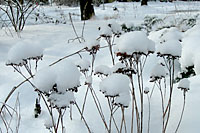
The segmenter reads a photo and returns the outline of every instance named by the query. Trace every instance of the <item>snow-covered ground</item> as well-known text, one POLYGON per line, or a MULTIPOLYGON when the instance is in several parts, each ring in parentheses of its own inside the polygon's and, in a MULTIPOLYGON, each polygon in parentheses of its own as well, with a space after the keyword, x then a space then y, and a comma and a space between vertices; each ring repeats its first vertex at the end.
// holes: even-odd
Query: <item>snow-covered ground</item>
MULTIPOLYGON (((105 11, 102 6, 94 8, 96 16, 92 19, 85 22, 85 27, 83 36, 86 41, 85 43, 79 43, 77 39, 72 41, 76 36, 73 30, 68 14, 71 13, 74 25, 79 36, 81 36, 82 29, 84 22, 80 21, 80 14, 79 7, 68 7, 46 6, 40 7, 36 12, 44 13, 48 16, 66 23, 66 24, 43 23, 47 21, 40 19, 35 23, 35 15, 31 15, 25 28, 19 35, 11 31, 13 38, 8 29, 0 29, 0 105, 5 99, 12 88, 20 83, 24 80, 12 67, 6 65, 15 54, 24 56, 31 53, 34 57, 34 48, 41 49, 37 54, 41 54, 42 50, 44 55, 42 60, 38 62, 38 70, 43 69, 47 69, 50 64, 85 47, 89 43, 93 43, 92 40, 98 38, 101 33, 98 28, 113 20, 120 24, 132 25, 137 26, 143 23, 145 16, 156 16, 165 20, 160 26, 166 26, 177 25, 177 28, 173 28, 163 29, 159 31, 153 31, 149 33, 149 39, 155 42, 156 52, 166 52, 170 51, 170 54, 181 55, 182 58, 180 60, 181 66, 176 66, 183 69, 188 66, 194 65, 195 74, 200 74, 199 60, 200 40, 200 24, 197 16, 197 25, 189 29, 178 22, 182 19, 193 18, 200 13, 200 2, 175 2, 171 3, 149 2, 147 6, 140 6, 140 3, 131 2, 125 3, 114 2, 105 5, 105 11), (28 45, 30 49, 26 50, 18 51, 23 53, 17 53, 15 45, 28 45), (11 48, 16 52, 9 51, 11 48), (112 10, 116 7, 117 11, 112 10), (165 44, 165 47, 159 46, 165 44), (186 32, 181 32, 186 30, 186 32), (181 49, 179 44, 181 44, 181 49)), ((48 132, 44 125, 45 121, 49 121, 48 117, 48 113, 43 102, 42 104, 42 112, 39 118, 34 118, 35 99, 37 98, 37 94, 29 83, 25 83, 14 92, 7 104, 13 107, 19 93, 21 119, 19 132, 40 133, 48 132)), ((190 84, 190 89, 186 95, 186 106, 182 122, 179 131, 181 133, 199 133, 200 109, 199 105, 200 101, 200 92, 199 88, 200 84, 200 76, 198 75, 193 77, 189 78, 190 84)), ((86 105, 84 116, 89 126, 94 133, 101 133, 106 131, 96 110, 91 94, 89 94, 86 105)), ((161 124, 162 126, 160 95, 159 91, 156 87, 151 100, 151 115, 150 132, 157 133, 161 132, 161 124)), ((183 95, 181 91, 177 89, 177 85, 175 83, 173 97, 172 110, 168 127, 167 132, 170 133, 175 131, 181 112, 183 101, 183 95)), ((73 120, 71 121, 69 117, 69 110, 66 111, 64 120, 66 132, 73 133, 83 133, 88 132, 84 124, 80 119, 80 115, 75 107, 73 109, 73 120)), ((99 90, 106 83, 101 82, 101 78, 96 75, 92 79, 88 79, 88 82, 92 82, 95 90, 102 104, 102 107, 105 112, 105 116, 109 116, 108 106, 105 97, 99 90), (100 82, 104 84, 99 88, 100 82)), ((106 65, 111 68, 113 66, 108 48, 103 48, 96 54, 96 60, 94 64, 94 68, 100 65, 106 65)), ((144 84, 151 89, 153 84, 149 82, 152 70, 159 62, 155 54, 149 57, 144 72, 144 84)), ((53 68, 56 74, 63 74, 63 77, 55 79, 51 79, 54 73, 47 74, 50 79, 45 79, 46 83, 55 80, 59 80, 64 87, 63 78, 70 79, 79 77, 75 70, 71 71, 61 71, 62 67, 53 68)), ((84 76, 80 77, 82 86, 78 89, 78 93, 74 93, 76 101, 81 107, 84 97, 87 88, 84 84, 84 76)), ((82 63, 79 55, 73 55, 63 61, 72 62, 76 64, 82 65, 87 68, 87 64, 82 63)), ((147 129, 148 102, 145 96, 144 105, 145 110, 144 115, 144 133, 147 129)), ((88 52, 80 53, 82 58, 91 62, 92 59, 88 52)), ((119 78, 114 80, 117 82, 121 80, 126 83, 126 78, 121 75, 116 75, 111 78, 119 78)), ((131 111, 130 106, 125 113, 126 120, 131 121, 130 115, 131 111)), ((120 112, 116 112, 116 120, 121 116, 120 112)), ((105 41, 100 41, 101 46, 105 46, 105 41)), ((4 126, 0 118, 0 129, 4 126)), ((130 122, 126 122, 129 127, 128 132, 130 132, 130 122)), ((104 68, 105 71, 109 74, 112 73, 104 68)), ((67 65, 68 68, 73 68, 73 66, 67 65)), ((112 87, 116 87, 115 84, 111 84, 112 87)), ((113 124, 113 132, 117 132, 115 130, 113 124)), ((73 85, 79 83, 74 83, 70 83, 73 85)), ((39 84, 41 84, 38 78, 39 84)))

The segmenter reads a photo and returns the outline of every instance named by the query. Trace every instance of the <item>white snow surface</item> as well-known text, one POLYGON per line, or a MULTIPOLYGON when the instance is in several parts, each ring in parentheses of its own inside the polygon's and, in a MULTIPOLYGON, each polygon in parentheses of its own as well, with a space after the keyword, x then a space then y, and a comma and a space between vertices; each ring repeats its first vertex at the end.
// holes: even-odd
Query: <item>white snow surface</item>
POLYGON ((195 70, 194 68, 196 74, 199 74, 200 73, 199 66, 199 58, 200 42, 200 32, 199 34, 200 25, 197 25, 187 31, 186 33, 185 31, 185 35, 183 39, 182 46, 183 46, 182 51, 181 57, 180 61, 182 69, 184 69, 186 67, 194 65, 195 66, 195 70))
MULTIPOLYGON (((68 40, 76 38, 68 14, 71 13, 74 25, 79 36, 80 36, 83 26, 83 21, 80 20, 80 7, 57 6, 54 4, 51 6, 39 6, 28 19, 24 30, 17 35, 11 27, 6 28, 4 27, 0 29, 0 102, 4 101, 11 90, 24 80, 17 72, 13 72, 12 67, 6 67, 4 63, 8 63, 8 56, 9 50, 14 49, 11 53, 14 62, 19 63, 22 59, 31 56, 27 53, 35 52, 34 48, 27 48, 31 45, 44 48, 44 51, 34 55, 39 55, 43 54, 43 60, 38 62, 38 67, 39 71, 36 75, 40 81, 36 84, 43 86, 39 88, 49 90, 50 85, 43 82, 53 83, 54 79, 54 73, 50 74, 48 65, 67 55, 69 55, 87 46, 83 43, 80 44, 77 39, 67 44, 68 40), (48 17, 54 20, 66 21, 66 24, 44 23, 48 20, 42 18, 35 22, 35 13, 40 12, 40 15, 44 14, 48 17), (18 44, 27 44, 22 51, 17 48, 13 48, 18 44), (8 29, 12 31, 13 38, 9 33, 8 29), (23 56, 26 52, 28 56, 23 56), (15 58, 20 56, 19 60, 15 58), (13 53, 16 53, 16 57, 13 53)), ((182 18, 190 18, 199 14, 200 2, 196 1, 185 2, 181 1, 165 2, 153 2, 149 1, 147 6, 141 7, 140 2, 116 2, 105 4, 105 11, 102 4, 100 7, 94 7, 96 16, 92 19, 85 22, 84 39, 88 42, 93 40, 93 42, 100 36, 97 28, 114 20, 116 23, 121 24, 125 23, 128 27, 140 25, 146 15, 151 16, 157 16, 160 18, 165 18, 164 25, 174 25, 182 18), (118 11, 113 11, 113 6, 117 7, 118 11)), ((17 94, 19 93, 21 122, 20 122, 19 133, 27 132, 34 133, 36 132, 41 133, 48 132, 44 125, 43 119, 48 112, 43 102, 41 102, 42 114, 35 120, 34 113, 35 99, 39 97, 32 87, 28 83, 24 83, 13 93, 7 103, 9 105, 14 106, 17 94)), ((179 40, 181 37, 182 52, 180 61, 182 69, 190 65, 194 65, 196 74, 200 73, 199 66, 199 31, 200 27, 199 22, 199 17, 197 17, 197 25, 183 33, 178 32, 183 30, 179 27, 176 28, 180 29, 172 32, 165 38, 173 38, 173 40, 179 40), (179 36, 179 33, 183 35, 179 36)), ((199 90, 200 82, 200 75, 189 78, 191 91, 187 93, 185 112, 179 130, 180 133, 199 133, 200 109, 197 105, 200 103, 199 90)), ((93 100, 89 93, 87 100, 84 116, 90 128, 96 133, 100 133, 105 132, 105 128, 102 123, 93 100)), ((162 129, 161 111, 160 94, 159 90, 155 88, 154 92, 151 98, 151 113, 150 132, 156 133, 160 133, 162 129)), ((172 100, 173 100, 167 133, 173 133, 177 126, 182 107, 183 98, 181 90, 174 89, 172 100)), ((70 133, 88 133, 87 129, 83 121, 80 120, 80 115, 77 109, 72 105, 73 120, 69 120, 69 110, 67 109, 65 114, 64 121, 66 131, 70 133)), ((99 90, 99 86, 100 78, 95 75, 92 79, 92 85, 102 105, 106 120, 109 118, 110 112, 107 102, 103 94, 99 90)), ((105 65, 112 68, 112 64, 108 48, 98 50, 94 67, 101 65, 105 65)), ((144 69, 144 85, 152 88, 153 84, 148 82, 152 67, 158 62, 155 54, 148 57, 147 63, 144 69)), ((167 28, 162 30, 150 32, 148 38, 153 41, 158 45, 163 41, 162 36, 172 28, 167 28)), ((78 92, 74 94, 77 102, 81 108, 85 94, 85 90, 86 86, 82 85, 78 92)), ((128 107, 125 112, 127 127, 127 132, 130 132, 131 107, 128 107)), ((69 59, 73 62, 80 60, 80 55, 75 55, 61 61, 62 62, 69 59)), ((148 131, 146 121, 148 120, 147 116, 148 112, 144 112, 144 132, 148 131)), ((88 53, 82 52, 81 55, 84 59, 91 61, 91 57, 88 53)), ((120 120, 121 112, 118 110, 114 116, 117 122, 120 120)), ((146 96, 144 98, 144 110, 148 111, 148 102, 146 96)), ((73 72, 70 72, 71 75, 62 74, 62 78, 69 77, 73 78, 73 72)), ((62 67, 56 69, 52 66, 53 72, 57 74, 57 70, 61 71, 62 67)), ((83 84, 87 80, 82 76, 79 83, 83 84)), ((3 132, 7 132, 1 127, 4 127, 3 123, 0 118, 0 126, 3 132)), ((87 45, 90 48, 97 45, 91 43, 87 45)), ((15 129, 15 120, 10 127, 15 129)), ((107 33, 111 36, 112 30, 109 29, 107 33)), ((112 132, 117 132, 112 124, 112 132)), ((79 84, 78 80, 73 86, 79 84)), ((175 84, 175 89, 179 84, 175 84)), ((135 79, 133 83, 137 84, 135 79)), ((103 44, 102 40, 99 44, 103 44)), ((24 72, 24 68, 20 71, 24 72)), ((114 43, 117 44, 117 39, 114 43)), ((114 59, 117 61, 117 57, 114 59)), ((74 71, 76 66, 74 65, 74 71)), ((80 75, 78 73, 74 75, 80 75)))
POLYGON ((151 76, 149 77, 155 78, 156 77, 161 78, 165 77, 167 72, 166 71, 164 67, 160 64, 156 64, 153 68, 151 72, 151 76))
POLYGON ((16 44, 10 49, 8 53, 7 60, 6 64, 18 64, 22 63, 23 65, 23 60, 26 59, 33 57, 35 57, 42 56, 43 54, 43 48, 37 44, 36 44, 30 40, 25 40, 27 41, 23 41, 16 44))
POLYGON ((72 103, 74 103, 75 99, 73 92, 69 91, 65 92, 63 93, 65 94, 62 94, 54 93, 49 96, 48 100, 50 100, 54 107, 55 106, 60 108, 65 107, 70 107, 68 106, 72 103))
POLYGON ((98 40, 95 38, 90 38, 90 40, 86 40, 85 44, 84 42, 86 48, 90 49, 89 50, 96 46, 100 45, 99 40, 98 40))
POLYGON ((126 93, 130 91, 130 86, 129 88, 130 81, 128 77, 128 76, 121 74, 113 74, 109 76, 104 79, 103 80, 100 84, 99 87, 100 87, 100 91, 106 96, 117 96, 121 94, 122 93, 126 93))
POLYGON ((90 66, 90 62, 89 61, 84 59, 81 59, 75 62, 76 66, 78 66, 79 67, 81 71, 86 71, 84 70, 88 71, 90 66))
POLYGON ((147 93, 145 94, 149 93, 150 89, 149 87, 145 87, 144 89, 144 93, 147 93))
POLYGON ((120 24, 118 24, 115 20, 111 19, 112 20, 109 20, 107 24, 110 25, 110 26, 112 33, 117 34, 121 33, 122 32, 122 28, 120 24))
POLYGON ((105 65, 100 65, 96 67, 95 70, 95 74, 99 74, 110 75, 111 73, 111 68, 105 65))
POLYGON ((118 48, 117 52, 129 54, 127 55, 131 55, 136 52, 138 53, 142 53, 146 54, 150 51, 153 51, 155 48, 155 46, 153 42, 147 38, 147 35, 142 31, 135 31, 133 32, 129 32, 124 34, 120 37, 118 42, 117 43, 117 48, 118 48))
POLYGON ((85 83, 88 84, 92 84, 93 78, 92 80, 92 76, 88 76, 86 79, 85 83))
POLYGON ((60 63, 59 63, 54 66, 49 67, 45 68, 44 68, 36 73, 36 75, 34 78, 34 82, 38 88, 40 90, 45 92, 49 92, 56 83, 57 87, 57 88, 59 92, 64 92, 69 89, 76 87, 78 87, 80 84, 80 77, 81 75, 77 67, 72 62, 68 61, 64 61, 60 63))
POLYGON ((125 107, 128 107, 130 103, 131 99, 130 92, 126 92, 124 93, 120 93, 119 96, 117 96, 114 103, 118 105, 121 105, 125 107))
POLYGON ((161 42, 164 42, 170 40, 181 40, 183 35, 182 36, 182 32, 180 32, 178 28, 174 27, 170 27, 172 28, 168 28, 164 29, 164 31, 161 37, 161 42))
POLYGON ((54 66, 53 67, 54 70, 57 76, 56 80, 57 88, 59 92, 63 92, 67 90, 68 89, 69 89, 80 86, 80 77, 81 75, 78 69, 75 64, 69 61, 64 61, 59 63, 54 66))
POLYGON ((181 55, 182 50, 181 43, 177 40, 168 40, 168 41, 163 43, 159 45, 157 45, 156 51, 162 55, 170 55, 176 57, 180 57, 181 55))
POLYGON ((178 89, 179 88, 189 89, 190 87, 190 82, 187 78, 183 78, 185 79, 180 80, 178 85, 178 89))
POLYGON ((40 91, 48 93, 52 88, 54 84, 55 86, 57 76, 55 72, 53 71, 51 67, 47 67, 45 68, 44 68, 38 71, 34 77, 34 82, 36 86, 40 91))
POLYGON ((114 73, 118 70, 121 69, 126 68, 126 65, 121 63, 122 62, 119 62, 115 64, 111 69, 112 73, 114 73))

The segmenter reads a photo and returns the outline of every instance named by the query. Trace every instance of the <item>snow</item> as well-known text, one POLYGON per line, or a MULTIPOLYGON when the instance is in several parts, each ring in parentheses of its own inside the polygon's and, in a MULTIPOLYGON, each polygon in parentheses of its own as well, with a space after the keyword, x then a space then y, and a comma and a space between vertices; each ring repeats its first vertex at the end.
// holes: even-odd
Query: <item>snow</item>
POLYGON ((14 64, 18 65, 20 64, 24 64, 24 60, 31 59, 38 57, 44 56, 43 55, 43 51, 42 47, 38 46, 40 45, 35 44, 30 40, 25 40, 27 41, 22 41, 16 44, 10 49, 8 53, 7 60, 6 64, 14 64))
POLYGON ((34 82, 36 86, 40 91, 48 93, 56 83, 56 80, 57 76, 54 72, 51 67, 47 67, 45 68, 44 68, 38 71, 34 77, 34 82))
POLYGON ((115 73, 120 69, 126 68, 125 64, 123 64, 120 62, 116 63, 111 69, 112 73, 115 73))
POLYGON ((92 76, 88 76, 86 79, 85 84, 90 84, 88 85, 92 84, 92 76))
POLYGON ((89 61, 84 59, 82 59, 78 60, 76 63, 75 61, 76 66, 80 68, 81 71, 88 71, 90 66, 90 62, 89 61))
POLYGON ((111 27, 109 27, 107 23, 104 23, 100 28, 100 34, 101 36, 110 37, 112 36, 112 31, 111 27))
POLYGON ((53 107, 60 108, 64 108, 69 107, 69 105, 75 102, 75 98, 73 92, 69 91, 68 91, 63 94, 53 93, 49 96, 48 100, 52 103, 53 107))
POLYGON ((85 44, 84 42, 85 47, 89 50, 91 50, 93 47, 101 45, 99 43, 99 42, 100 41, 95 38, 91 38, 90 40, 86 40, 85 44))
MULTIPOLYGON (((131 35, 121 42, 127 42, 127 44, 118 44, 120 38, 127 35, 125 33, 118 39, 114 40, 114 46, 124 48, 126 52, 132 52, 138 50, 146 52, 151 51, 155 51, 154 43, 152 41, 156 43, 156 50, 159 45, 162 45, 171 40, 178 41, 182 49, 180 63, 176 59, 177 69, 183 71, 185 67, 193 65, 196 74, 200 74, 199 61, 199 31, 200 27, 199 22, 199 17, 197 17, 197 24, 193 27, 183 24, 184 28, 180 23, 183 19, 191 18, 199 14, 199 10, 200 2, 196 1, 186 2, 181 1, 165 2, 148 2, 149 6, 141 7, 139 2, 116 2, 105 4, 105 11, 101 4, 100 7, 94 7, 96 16, 90 20, 85 21, 85 27, 83 36, 86 41, 81 43, 76 40, 69 42, 70 39, 76 38, 68 14, 71 13, 74 26, 79 36, 82 36, 83 21, 80 21, 80 11, 79 7, 55 6, 40 6, 28 19, 24 30, 17 35, 10 26, 9 28, 2 27, 0 31, 0 102, 4 101, 11 90, 24 80, 17 72, 13 72, 13 68, 5 66, 5 63, 25 63, 21 60, 36 56, 43 56, 43 60, 38 63, 38 72, 33 72, 34 76, 33 83, 42 91, 49 91, 53 84, 59 82, 59 93, 52 93, 52 101, 60 107, 69 106, 69 101, 75 101, 81 108, 87 86, 83 84, 86 82, 91 84, 102 106, 102 109, 105 116, 106 122, 109 122, 110 111, 104 94, 99 91, 99 83, 102 83, 106 78, 102 81, 98 77, 93 75, 86 78, 80 74, 77 64, 81 65, 84 68, 88 68, 87 61, 91 62, 91 56, 86 52, 82 52, 78 55, 71 56, 50 67, 48 65, 66 56, 85 48, 91 49, 99 45, 104 46, 105 42, 96 40, 103 33, 113 37, 113 29, 116 31, 120 31, 119 25, 124 23, 128 27, 140 26, 143 22, 145 16, 156 16, 164 21, 157 27, 153 27, 155 31, 151 31, 148 37, 144 32, 146 40, 141 37, 133 40, 131 35), (67 95, 67 89, 81 85, 77 93, 67 95), (35 23, 35 13, 40 13, 40 18, 35 23), (47 23, 52 18, 52 22, 58 20, 62 23, 47 23), (140 41, 144 42, 148 41, 148 45, 144 44, 135 44, 140 41), (174 26, 171 28, 166 28, 159 30, 158 28, 174 26), (113 7, 117 7, 118 11, 113 11, 113 7), (107 25, 112 22, 112 29, 107 25), (42 18, 43 14, 48 18, 42 18), (98 27, 102 28, 98 32, 98 27), (11 36, 9 31, 11 31, 13 36, 11 36), (125 45, 130 46, 128 49, 125 45), (71 100, 67 99, 71 96, 71 100)), ((34 108, 35 100, 39 96, 28 83, 23 83, 13 94, 10 98, 7 103, 12 106, 15 104, 17 94, 19 94, 21 119, 19 132, 29 131, 30 133, 41 132, 48 132, 43 125, 44 123, 41 119, 46 119, 49 113, 41 99, 42 114, 38 118, 34 118, 34 108)), ((183 120, 180 127, 179 132, 183 133, 194 132, 199 132, 200 117, 198 104, 200 103, 199 91, 199 85, 200 75, 189 78, 191 91, 187 93, 186 104, 183 120)), ((84 112, 84 116, 92 132, 99 133, 106 132, 89 91, 84 112)), ((125 65, 118 63, 118 57, 115 57, 115 66, 112 65, 108 48, 100 48, 95 59, 94 68, 103 65, 108 67, 100 67, 100 71, 106 74, 108 78, 115 73, 118 68, 124 68, 125 65)), ((160 94, 159 89, 155 89, 151 99, 151 115, 150 132, 160 133, 162 129, 160 94)), ((121 78, 117 78, 115 82, 108 82, 105 87, 116 86, 122 88, 122 83, 127 89, 126 93, 120 92, 119 96, 115 97, 115 103, 121 104, 128 107, 125 111, 125 117, 127 125, 127 132, 130 132, 131 107, 127 106, 131 104, 129 81, 125 86, 125 83, 121 82, 121 78)), ((174 84, 172 99, 173 100, 168 128, 166 132, 170 133, 175 131, 179 118, 182 107, 182 92, 177 89, 178 84, 174 84)), ((73 121, 69 117, 69 110, 66 110, 63 121, 64 121, 66 131, 70 133, 88 133, 87 129, 80 117, 79 113, 75 106, 72 106, 73 121)), ((149 76, 152 74, 151 69, 159 61, 156 53, 148 57, 143 73, 144 79, 144 86, 153 87, 153 83, 149 83, 149 76)), ((147 97, 144 95, 144 133, 147 128, 146 124, 148 111, 148 104, 147 97)), ((118 109, 113 116, 119 126, 121 119, 121 113, 118 109)), ((7 132, 1 127, 4 127, 2 120, 0 118, 0 125, 2 132, 7 132)), ((47 119, 45 123, 50 125, 52 124, 50 119, 47 119)), ((112 122, 112 132, 117 132, 114 127, 112 122)), ((137 89, 137 80, 134 78, 134 83, 137 89)), ((170 85, 167 81, 166 88, 170 85)), ((139 96, 136 88, 136 95, 139 96)), ((11 128, 15 129, 12 123, 11 128)), ((24 68, 20 70, 24 73, 24 68)))
POLYGON ((147 94, 148 94, 150 89, 148 88, 150 87, 145 87, 144 89, 144 93, 147 94))
POLYGON ((169 40, 177 40, 178 41, 182 39, 182 34, 179 30, 179 29, 175 27, 170 27, 172 28, 166 28, 163 33, 164 34, 160 34, 162 35, 161 38, 161 42, 165 42, 169 40))
POLYGON ((183 45, 181 57, 180 61, 182 69, 184 69, 186 67, 190 66, 195 65, 195 71, 198 75, 199 74, 198 61, 199 56, 198 51, 200 50, 200 46, 199 44, 200 40, 199 35, 200 37, 200 33, 198 32, 199 28, 199 25, 197 25, 195 26, 186 32, 185 33, 185 37, 183 38, 182 47, 183 45))
POLYGON ((180 80, 178 86, 178 88, 185 89, 189 90, 190 86, 190 82, 187 78, 183 78, 185 79, 180 80))
POLYGON ((54 66, 53 67, 54 70, 57 76, 56 80, 57 88, 59 92, 63 92, 69 89, 73 89, 80 86, 80 75, 81 75, 78 69, 75 65, 75 64, 69 61, 64 61, 59 63, 54 66))
POLYGON ((160 64, 156 64, 153 68, 151 72, 151 73, 150 77, 152 81, 156 80, 157 79, 161 79, 165 77, 167 72, 166 71, 164 67, 165 66, 163 66, 160 64))
POLYGON ((142 53, 147 54, 151 49, 151 51, 154 50, 154 46, 155 47, 152 41, 148 39, 146 34, 144 32, 140 31, 133 31, 135 32, 131 32, 123 34, 119 39, 119 41, 117 43, 118 51, 116 52, 125 53, 129 55, 131 55, 136 52, 137 53, 142 53))
POLYGON ((80 85, 80 75, 81 75, 78 69, 72 62, 68 61, 64 61, 64 62, 56 64, 55 66, 44 68, 36 73, 36 75, 34 78, 34 82, 38 88, 40 90, 48 93, 53 87, 56 84, 59 92, 64 92, 69 89, 74 89, 72 88, 79 87, 80 85))
POLYGON ((130 89, 129 85, 130 81, 128 77, 126 75, 120 74, 113 74, 109 76, 104 79, 103 80, 100 84, 100 86, 99 84, 100 90, 106 97, 109 96, 113 97, 118 96, 122 93, 126 93, 130 91, 130 89))
POLYGON ((105 65, 100 65, 96 67, 95 70, 95 74, 102 74, 106 76, 111 74, 111 68, 105 65))
POLYGON ((182 50, 181 43, 177 40, 168 40, 168 41, 161 44, 157 46, 156 50, 158 54, 162 56, 169 55, 175 57, 180 57, 181 55, 182 50))
POLYGON ((120 105, 124 107, 128 107, 130 103, 131 99, 130 93, 128 92, 124 93, 120 93, 118 97, 116 97, 114 104, 115 102, 115 104, 120 106, 120 105))
POLYGON ((114 20, 109 20, 108 25, 108 27, 109 25, 113 34, 120 34, 122 32, 122 28, 120 24, 119 24, 114 20))

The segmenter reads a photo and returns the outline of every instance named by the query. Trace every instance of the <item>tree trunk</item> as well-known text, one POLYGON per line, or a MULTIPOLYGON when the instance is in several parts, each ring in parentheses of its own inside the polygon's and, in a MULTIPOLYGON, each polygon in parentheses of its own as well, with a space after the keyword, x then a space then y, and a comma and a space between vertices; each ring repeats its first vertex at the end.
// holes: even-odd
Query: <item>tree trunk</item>
POLYGON ((95 15, 94 8, 92 4, 92 0, 80 0, 80 4, 81 16, 81 20, 87 20, 91 18, 95 15))
POLYGON ((141 6, 146 5, 148 5, 147 2, 149 0, 142 0, 141 2, 141 6))

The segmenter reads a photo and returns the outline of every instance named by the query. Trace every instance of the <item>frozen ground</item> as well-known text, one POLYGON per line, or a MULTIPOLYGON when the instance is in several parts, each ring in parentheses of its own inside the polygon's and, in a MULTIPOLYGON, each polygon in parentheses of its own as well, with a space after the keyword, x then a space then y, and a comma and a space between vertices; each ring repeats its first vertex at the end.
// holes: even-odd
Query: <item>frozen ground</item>
MULTIPOLYGON (((40 7, 40 11, 56 19, 61 19, 58 15, 62 12, 65 16, 66 24, 46 24, 40 21, 35 24, 34 19, 34 15, 30 16, 32 17, 29 21, 23 32, 21 32, 19 37, 13 32, 13 38, 7 29, 1 29, 0 32, 0 101, 2 103, 12 88, 24 80, 18 73, 14 72, 13 68, 5 65, 7 58, 7 54, 10 48, 19 42, 30 44, 40 45, 44 50, 44 56, 42 61, 39 61, 38 69, 42 69, 62 57, 77 51, 84 47, 82 43, 81 45, 76 39, 73 43, 68 43, 68 40, 76 37, 72 28, 71 23, 68 17, 68 13, 75 14, 71 16, 79 36, 81 32, 83 24, 80 20, 80 13, 78 8, 63 7, 59 8, 55 6, 52 7, 46 6, 40 7)), ((149 2, 148 6, 141 7, 139 3, 113 3, 105 5, 105 10, 102 10, 102 6, 95 8, 96 16, 92 20, 86 21, 84 36, 86 41, 99 35, 98 27, 105 23, 111 19, 115 19, 120 24, 124 23, 137 25, 143 23, 143 18, 147 15, 155 15, 164 18, 170 18, 165 22, 169 24, 172 20, 174 24, 177 18, 187 18, 196 15, 200 12, 199 10, 200 2, 175 2, 171 3, 149 2), (118 11, 113 11, 113 7, 117 7, 118 11)), ((29 84, 26 83, 17 90, 9 100, 8 104, 12 106, 15 102, 17 94, 19 93, 21 115, 20 132, 26 132, 33 133, 37 132, 41 133, 48 132, 43 125, 46 117, 48 113, 45 111, 45 107, 43 105, 41 117, 34 119, 34 113, 35 99, 37 95, 29 84)), ((197 74, 197 76, 190 78, 191 86, 190 90, 187 94, 187 96, 185 112, 181 126, 179 130, 180 133, 199 133, 200 113, 200 106, 199 108, 200 99, 199 94, 200 78, 197 74)), ((86 108, 84 115, 89 125, 95 133, 100 133, 105 132, 104 128, 97 113, 95 111, 94 103, 90 95, 87 101, 86 108)), ((167 132, 173 133, 178 122, 177 118, 180 118, 180 111, 183 102, 182 97, 182 93, 174 86, 175 92, 173 96, 173 106, 172 108, 173 112, 170 120, 170 124, 167 132)), ((73 122, 69 118, 69 111, 66 112, 65 117, 65 123, 66 131, 70 133, 83 133, 88 131, 80 120, 80 116, 74 107, 73 114, 73 122)), ((156 133, 161 132, 161 118, 157 117, 161 115, 154 115, 161 113, 159 100, 159 92, 155 91, 151 104, 152 111, 151 132, 156 133)), ((107 48, 101 50, 98 53, 96 58, 95 67, 102 64, 111 67, 112 65, 109 53, 107 48)), ((144 77, 146 86, 153 86, 149 82, 149 78, 152 68, 157 62, 154 55, 153 55, 148 59, 144 77)), ((101 92, 99 92, 99 79, 96 75, 93 81, 94 87, 102 103, 106 102, 101 92)), ((79 88, 79 92, 75 96, 77 103, 82 103, 86 89, 84 86, 79 88)), ((195 33, 195 37, 200 39, 199 26, 198 26, 192 31, 182 37, 189 40, 188 37, 194 31, 195 33)), ((198 71, 198 55, 195 59, 191 58, 184 62, 187 67, 188 60, 192 60, 190 63, 196 65, 196 71, 198 71)), ((81 58, 77 55, 76 55, 66 59, 75 62, 81 58)), ((91 61, 91 57, 86 53, 81 53, 82 57, 91 61)), ((155 42, 160 39, 153 32, 151 35, 155 42)), ((185 50, 186 55, 192 53, 191 47, 187 47, 190 53, 185 50)), ((127 121, 129 121, 129 114, 131 110, 126 111, 127 121)), ((148 108, 147 100, 145 98, 145 108, 148 108)), ((107 109, 106 105, 102 104, 105 111, 107 109)), ((186 41, 184 47, 188 46, 186 41)), ((200 51, 196 50, 193 55, 198 52, 200 51)), ((80 80, 84 80, 83 75, 80 80)), ((194 43, 200 42, 199 39, 194 43)), ((105 45, 103 41, 101 45, 105 45)), ((198 44, 193 46, 198 47, 198 44)), ((0 122, 0 127, 3 125, 0 122)), ((146 131, 146 124, 145 126, 145 133, 146 131)))

